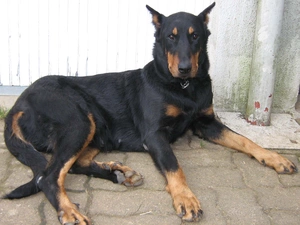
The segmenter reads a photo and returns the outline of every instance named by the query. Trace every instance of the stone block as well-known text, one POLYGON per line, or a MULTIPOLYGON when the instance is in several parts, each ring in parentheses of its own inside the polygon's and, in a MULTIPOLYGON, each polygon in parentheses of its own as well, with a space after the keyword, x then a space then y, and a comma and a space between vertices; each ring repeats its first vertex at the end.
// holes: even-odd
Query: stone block
POLYGON ((273 169, 262 165, 255 159, 250 157, 243 153, 235 153, 233 156, 234 163, 238 166, 238 168, 242 171, 245 183, 250 187, 257 187, 261 186, 270 187, 274 187, 280 185, 281 185, 279 181, 277 172, 273 169))
POLYGON ((222 211, 224 216, 226 219, 227 224, 258 224, 256 225, 265 224, 270 224, 268 216, 264 213, 263 208, 257 201, 256 194, 253 190, 249 189, 225 188, 216 188, 218 198, 217 203, 217 207, 222 211))

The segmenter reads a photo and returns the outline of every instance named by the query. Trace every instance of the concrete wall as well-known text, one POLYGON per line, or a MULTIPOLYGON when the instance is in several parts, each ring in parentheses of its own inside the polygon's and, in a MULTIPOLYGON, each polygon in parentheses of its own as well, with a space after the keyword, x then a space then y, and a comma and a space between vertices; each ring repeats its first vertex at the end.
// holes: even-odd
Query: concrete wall
POLYGON ((218 1, 216 6, 211 15, 211 28, 212 34, 209 41, 209 47, 211 66, 211 74, 213 82, 214 98, 214 105, 217 110, 226 111, 245 111, 247 102, 249 86, 249 81, 251 73, 250 69, 251 69, 253 45, 253 41, 255 30, 257 1, 253 0, 245 1, 241 4, 234 0, 229 0, 225 1, 218 1))
MULTIPOLYGON (((218 1, 217 6, 211 17, 211 26, 212 34, 209 47, 211 63, 211 75, 213 80, 214 90, 214 103, 217 110, 222 111, 237 111, 245 113, 249 94, 249 89, 251 77, 252 59, 254 47, 257 12, 258 2, 254 0, 240 2, 233 0, 218 1)), ((294 112, 300 81, 300 0, 286 0, 284 3, 284 8, 282 26, 278 49, 276 57, 276 74, 273 105, 272 112, 294 112)))
POLYGON ((277 74, 275 82, 275 89, 273 105, 273 112, 293 112, 297 99, 299 89, 300 79, 300 0, 285 0, 284 9, 282 28, 280 42, 276 62, 277 74))

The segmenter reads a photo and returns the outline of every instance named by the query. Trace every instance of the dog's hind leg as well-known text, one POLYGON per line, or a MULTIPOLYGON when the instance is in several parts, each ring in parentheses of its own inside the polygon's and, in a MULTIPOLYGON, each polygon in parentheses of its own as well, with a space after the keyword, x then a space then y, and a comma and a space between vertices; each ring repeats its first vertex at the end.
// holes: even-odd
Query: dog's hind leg
POLYGON ((123 184, 126 186, 140 186, 143 182, 143 176, 130 168, 126 166, 122 165, 122 163, 113 161, 109 162, 98 162, 93 160, 95 156, 99 153, 99 150, 94 148, 88 147, 80 156, 72 167, 69 172, 77 174, 84 174, 90 176, 106 179, 111 181, 115 183, 123 184))
POLYGON ((77 224, 84 225, 91 224, 88 218, 80 213, 76 205, 71 202, 66 193, 64 185, 65 178, 69 170, 89 144, 94 136, 96 127, 92 114, 87 115, 87 119, 85 115, 75 115, 63 124, 56 128, 56 142, 53 156, 41 179, 38 184, 40 188, 44 193, 50 202, 57 211, 59 220, 63 224, 77 224))
POLYGON ((5 121, 5 125, 4 136, 6 145, 11 154, 15 156, 19 161, 25 165, 30 167, 34 175, 33 179, 29 182, 15 189, 15 190, 3 197, 4 198, 12 199, 25 197, 36 193, 40 191, 37 185, 37 181, 39 177, 42 172, 46 167, 47 161, 43 154, 35 150, 33 146, 24 139, 21 129, 19 126, 19 121, 22 117, 24 113, 22 110, 14 114, 8 114, 5 121))

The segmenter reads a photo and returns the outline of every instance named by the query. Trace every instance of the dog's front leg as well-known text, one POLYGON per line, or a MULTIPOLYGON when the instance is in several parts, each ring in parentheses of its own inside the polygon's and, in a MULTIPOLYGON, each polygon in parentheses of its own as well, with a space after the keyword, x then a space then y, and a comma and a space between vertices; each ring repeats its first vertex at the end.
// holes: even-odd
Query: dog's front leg
POLYGON ((198 221, 203 213, 201 209, 200 203, 196 196, 192 192, 188 186, 183 171, 179 165, 177 160, 164 133, 162 132, 157 132, 157 133, 148 138, 145 142, 154 161, 156 166, 160 170, 167 180, 167 184, 166 189, 170 194, 173 199, 173 204, 178 216, 187 221, 198 221))
POLYGON ((260 163, 264 165, 275 169, 279 173, 285 173, 289 174, 297 172, 297 168, 294 163, 290 161, 284 157, 273 151, 267 150, 259 146, 247 138, 231 130, 223 124, 216 119, 213 112, 212 108, 211 106, 208 110, 204 110, 202 115, 198 119, 195 124, 194 132, 200 131, 201 135, 206 139, 213 142, 221 145, 227 147, 240 151, 247 154, 252 157, 256 158, 260 163))
POLYGON ((280 174, 284 173, 289 174, 299 171, 298 170, 294 163, 282 156, 276 152, 265 149, 259 146, 247 138, 243 137, 243 136, 236 133, 225 127, 221 132, 219 137, 211 140, 214 142, 221 145, 243 152, 254 158, 263 165, 273 168, 280 174))

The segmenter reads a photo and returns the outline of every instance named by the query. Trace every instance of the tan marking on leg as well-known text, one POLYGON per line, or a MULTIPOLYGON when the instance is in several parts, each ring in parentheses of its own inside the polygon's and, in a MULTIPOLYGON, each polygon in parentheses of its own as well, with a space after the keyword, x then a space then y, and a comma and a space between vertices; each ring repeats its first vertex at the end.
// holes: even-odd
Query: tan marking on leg
POLYGON ((201 110, 200 114, 207 116, 215 115, 214 114, 214 112, 213 105, 212 105, 206 109, 201 110))
POLYGON ((88 218, 80 213, 77 209, 77 207, 72 203, 71 202, 66 193, 64 185, 66 175, 72 166, 78 158, 80 155, 87 147, 93 138, 96 130, 96 125, 93 118, 92 114, 89 114, 88 117, 90 121, 90 131, 82 148, 79 152, 68 161, 66 162, 64 166, 61 170, 57 181, 59 189, 58 196, 57 195, 60 211, 59 209, 58 215, 61 220, 62 225, 63 224, 69 222, 75 222, 77 219, 79 222, 79 224, 90 224, 90 222, 88 218))
POLYGON ((87 147, 80 155, 76 162, 76 164, 77 164, 82 167, 86 167, 90 166, 91 163, 95 157, 100 151, 99 149, 87 147))
POLYGON ((169 70, 173 77, 178 77, 179 75, 178 67, 179 63, 179 59, 178 54, 172 54, 169 52, 167 52, 167 56, 168 66, 169 70))
POLYGON ((250 140, 244 137, 229 130, 224 130, 222 133, 220 138, 212 140, 214 142, 227 147, 240 151, 247 154, 252 157, 256 158, 261 164, 268 166, 275 169, 279 173, 292 173, 297 171, 296 165, 284 157, 275 152, 267 150, 259 146, 250 140))
POLYGON ((167 172, 165 173, 167 181, 167 183, 166 190, 169 192, 173 199, 173 204, 175 209, 177 213, 183 220, 190 221, 198 221, 202 214, 202 212, 199 200, 196 197, 192 192, 188 186, 186 180, 185 176, 181 168, 179 167, 178 171, 172 172, 167 172))
POLYGON ((166 110, 165 115, 173 117, 176 117, 180 115, 181 113, 182 115, 182 110, 178 107, 174 105, 170 104, 166 106, 166 110))
POLYGON ((67 195, 64 187, 64 183, 66 175, 69 170, 76 160, 78 156, 74 156, 68 161, 60 172, 59 177, 57 183, 58 181, 59 190, 57 198, 58 198, 59 206, 58 216, 60 220, 61 223, 64 224, 70 222, 70 223, 78 221, 78 224, 90 224, 90 222, 88 218, 80 213, 76 205, 72 203, 67 195))
POLYGON ((29 144, 25 139, 23 135, 20 127, 18 123, 19 119, 23 116, 24 112, 22 111, 19 112, 13 115, 12 126, 12 131, 13 135, 14 135, 23 142, 27 143, 28 144, 29 144))

